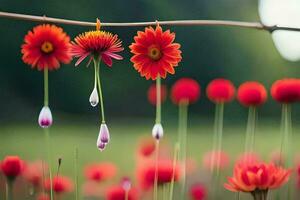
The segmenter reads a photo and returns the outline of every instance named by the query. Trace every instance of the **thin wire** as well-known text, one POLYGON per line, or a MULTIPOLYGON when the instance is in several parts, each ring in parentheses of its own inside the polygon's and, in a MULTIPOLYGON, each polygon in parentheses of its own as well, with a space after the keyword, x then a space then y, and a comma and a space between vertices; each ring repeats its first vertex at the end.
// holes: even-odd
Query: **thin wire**
MULTIPOLYGON (((296 31, 300 31, 300 28, 294 27, 290 27, 280 26, 276 25, 270 26, 265 25, 259 22, 244 22, 240 21, 222 20, 174 20, 172 21, 159 21, 160 26, 161 25, 186 26, 228 26, 235 27, 250 28, 260 30, 265 30, 271 32, 278 30, 296 31)), ((31 15, 15 13, 5 12, 0 12, 0 17, 5 18, 20 20, 28 21, 41 22, 45 23, 45 22, 71 25, 86 26, 93 27, 97 26, 95 22, 90 22, 74 20, 71 20, 59 18, 47 17, 46 15, 42 16, 31 15)), ((158 23, 155 21, 151 22, 135 22, 113 23, 105 23, 101 22, 101 26, 112 27, 125 27, 148 26, 154 26, 158 23)))

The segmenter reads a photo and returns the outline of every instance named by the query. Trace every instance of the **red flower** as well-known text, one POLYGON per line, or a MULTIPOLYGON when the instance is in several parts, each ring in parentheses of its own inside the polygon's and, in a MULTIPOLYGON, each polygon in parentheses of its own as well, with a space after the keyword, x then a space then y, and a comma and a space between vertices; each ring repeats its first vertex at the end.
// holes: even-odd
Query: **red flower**
MULTIPOLYGON (((72 192, 73 188, 73 183, 68 177, 64 176, 55 176, 54 178, 53 176, 52 185, 53 191, 57 193, 61 193, 72 192)), ((49 191, 51 187, 50 186, 50 179, 47 179, 44 185, 45 189, 49 191)))
POLYGON ((235 95, 235 88, 232 82, 228 80, 224 79, 216 79, 212 81, 211 81, 207 87, 206 92, 208 97, 212 102, 217 103, 225 103, 229 102, 233 100, 235 95))
POLYGON ((101 59, 104 63, 110 67, 112 66, 112 59, 121 60, 124 58, 116 53, 123 51, 122 42, 119 40, 118 35, 113 35, 112 33, 96 30, 98 31, 91 31, 81 34, 74 39, 75 42, 72 42, 71 50, 71 54, 75 57, 79 58, 76 63, 75 66, 79 65, 83 60, 89 56, 90 58, 88 64, 93 59, 101 59))
POLYGON ((174 74, 175 72, 174 67, 178 66, 178 63, 181 61, 182 57, 181 58, 180 44, 176 43, 173 43, 175 39, 175 33, 171 33, 170 30, 163 32, 161 27, 157 26, 154 30, 152 27, 145 28, 145 32, 139 31, 137 32, 137 36, 134 37, 135 43, 132 43, 129 47, 134 55, 132 56, 131 61, 134 65, 134 68, 140 73, 142 77, 146 77, 147 81, 149 79, 155 80, 159 76, 165 79, 167 73, 174 74))
MULTIPOLYGON (((174 181, 178 181, 180 176, 180 169, 179 165, 175 166, 175 170, 173 170, 173 162, 169 160, 161 160, 158 162, 157 169, 157 175, 158 179, 157 180, 158 184, 162 184, 169 183, 171 182, 173 177, 174 177, 174 181)), ((153 187, 155 178, 156 170, 156 166, 155 162, 151 161, 153 162, 142 164, 138 170, 138 179, 143 189, 148 189, 152 187, 153 187)))
POLYGON ((171 98, 174 104, 178 104, 182 101, 188 101, 188 103, 194 103, 199 99, 200 95, 200 91, 201 91, 199 83, 193 79, 189 78, 181 78, 174 84, 171 90, 171 98))
POLYGON ((201 183, 197 183, 197 184, 192 185, 190 189, 190 196, 192 200, 202 200, 206 199, 207 195, 207 191, 206 187, 202 184, 201 183))
POLYGON ((256 192, 266 191, 270 189, 275 189, 280 187, 286 183, 289 179, 290 173, 291 175, 291 170, 283 169, 285 168, 275 166, 273 163, 269 164, 261 163, 255 163, 249 164, 237 164, 235 165, 233 177, 228 178, 228 182, 224 185, 226 189, 236 192, 240 191, 243 192, 256 192))
POLYGON ((34 161, 36 162, 28 163, 26 164, 25 169, 23 173, 24 178, 31 183, 31 184, 35 186, 39 186, 41 183, 43 176, 43 171, 47 171, 47 166, 44 166, 43 162, 44 161, 34 161), (44 167, 44 170, 43 168, 44 167))
MULTIPOLYGON (((156 88, 156 84, 152 84, 149 88, 147 94, 148 100, 152 105, 156 105, 157 97, 156 88)), ((161 103, 162 103, 166 100, 167 94, 167 87, 164 85, 162 85, 161 88, 161 103)))
POLYGON ((243 105, 247 107, 253 106, 257 106, 261 105, 265 103, 267 99, 267 92, 265 88, 261 83, 257 82, 245 82, 238 88, 237 97, 238 101, 243 105))
POLYGON ((271 95, 277 102, 282 103, 292 103, 300 100, 300 80, 298 79, 281 79, 283 80, 279 80, 274 83, 273 84, 271 88, 271 95))
POLYGON ((9 179, 14 179, 22 173, 24 169, 24 161, 22 160, 17 156, 6 156, 2 162, 0 164, 0 169, 5 176, 9 179))
POLYGON ((152 155, 155 151, 156 145, 155 147, 155 142, 152 137, 143 138, 140 142, 138 148, 138 155, 141 155, 143 157, 148 157, 152 155))
MULTIPOLYGON (((118 186, 112 186, 107 189, 106 196, 105 200, 124 200, 126 196, 126 192, 122 186, 116 185, 118 186)), ((139 198, 138 190, 135 188, 131 188, 128 192, 128 200, 138 200, 139 198)))
POLYGON ((210 168, 217 169, 215 168, 223 169, 227 168, 229 166, 229 162, 230 162, 229 156, 226 152, 222 151, 218 152, 219 151, 211 151, 206 153, 203 158, 203 164, 206 169, 212 169, 210 168), (219 158, 219 164, 218 161, 218 156, 219 158))
POLYGON ((50 200, 50 198, 48 194, 44 193, 40 193, 39 196, 38 194, 36 199, 39 200, 50 200))
POLYGON ((38 70, 42 70, 46 68, 50 70, 57 69, 60 67, 60 62, 66 64, 70 62, 72 58, 70 54, 70 39, 68 35, 64 32, 62 28, 55 26, 56 25, 42 24, 44 25, 39 25, 33 28, 33 30, 28 32, 24 39, 24 43, 21 48, 21 51, 23 55, 22 58, 25 63, 31 65, 34 69, 36 66, 38 70))
POLYGON ((89 180, 100 182, 100 181, 104 181, 115 176, 117 171, 117 169, 115 165, 107 162, 108 163, 100 163, 90 164, 86 166, 84 171, 85 177, 89 180))

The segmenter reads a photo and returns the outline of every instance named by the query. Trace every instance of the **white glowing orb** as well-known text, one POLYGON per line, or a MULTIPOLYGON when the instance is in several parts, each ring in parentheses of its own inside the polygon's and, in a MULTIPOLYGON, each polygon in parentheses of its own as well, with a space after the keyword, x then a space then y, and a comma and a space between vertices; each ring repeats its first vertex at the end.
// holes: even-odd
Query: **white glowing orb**
MULTIPOLYGON (((262 23, 266 25, 274 25, 294 27, 300 28, 300 0, 259 0, 259 12, 262 23)), ((283 31, 273 31, 272 35, 275 45, 281 55, 286 59, 292 61, 296 61, 300 60, 300 32, 288 31, 283 31)))

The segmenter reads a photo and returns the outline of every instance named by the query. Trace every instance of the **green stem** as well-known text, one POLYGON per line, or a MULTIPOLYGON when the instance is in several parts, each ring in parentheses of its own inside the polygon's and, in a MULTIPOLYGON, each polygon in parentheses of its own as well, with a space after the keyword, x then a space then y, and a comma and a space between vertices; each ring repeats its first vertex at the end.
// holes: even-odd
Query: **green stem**
POLYGON ((50 136, 49 128, 44 128, 45 136, 47 151, 47 157, 49 168, 49 179, 51 184, 50 185, 50 199, 53 200, 53 192, 52 175, 52 168, 51 153, 50 136))
POLYGON ((288 167, 290 167, 291 163, 291 146, 292 132, 292 128, 291 109, 291 105, 289 104, 283 104, 282 107, 282 118, 281 127, 282 125, 281 132, 281 144, 280 153, 281 157, 284 156, 285 156, 286 162, 285 166, 288 167))
POLYGON ((178 141, 175 145, 174 151, 173 164, 173 170, 172 179, 170 185, 170 189, 169 200, 173 200, 174 187, 175 177, 175 173, 177 162, 179 152, 180 148, 180 145, 178 141))
POLYGON ((248 119, 247 124, 246 136, 245 143, 245 153, 253 153, 254 149, 255 142, 255 138, 256 120, 256 107, 254 106, 250 106, 252 107, 249 107, 248 119))
POLYGON ((158 170, 159 154, 159 140, 156 140, 156 147, 155 162, 155 176, 154 180, 153 197, 154 200, 158 200, 158 170))
POLYGON ((79 158, 78 149, 76 146, 75 150, 74 155, 75 153, 74 157, 74 161, 75 175, 75 200, 78 200, 79 198, 79 188, 78 173, 78 160, 79 160, 78 156, 79 158))
POLYGON ((180 149, 182 152, 181 156, 182 170, 181 192, 181 198, 184 199, 185 194, 186 176, 186 166, 187 148, 187 130, 188 112, 188 105, 189 105, 188 101, 184 100, 179 103, 179 121, 180 139, 181 145, 180 149))
POLYGON ((159 123, 161 123, 161 78, 159 75, 156 80, 156 121, 157 125, 159 123))
POLYGON ((100 78, 100 64, 101 60, 99 60, 93 59, 95 68, 96 68, 97 80, 98 89, 100 101, 100 105, 101 113, 102 123, 105 123, 104 106, 104 102, 102 92, 102 90, 100 78))
POLYGON ((7 179, 6 186, 6 200, 13 200, 13 184, 14 180, 7 179))
POLYGON ((48 82, 48 68, 45 68, 44 71, 44 106, 48 106, 49 104, 49 97, 48 82))

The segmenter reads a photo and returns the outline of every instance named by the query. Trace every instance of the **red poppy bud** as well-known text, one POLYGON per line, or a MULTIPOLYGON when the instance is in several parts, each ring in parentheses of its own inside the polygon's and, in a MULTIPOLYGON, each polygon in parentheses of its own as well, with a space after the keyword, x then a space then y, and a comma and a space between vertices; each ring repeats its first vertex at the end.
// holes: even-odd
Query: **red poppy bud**
POLYGON ((215 79, 209 83, 209 84, 206 89, 206 92, 208 97, 212 102, 217 103, 225 103, 229 102, 233 100, 235 95, 235 88, 232 82, 228 80, 219 78, 221 79, 215 79))
POLYGON ((300 80, 298 79, 280 79, 282 80, 278 80, 274 83, 273 84, 271 88, 271 94, 274 100, 275 99, 277 102, 282 103, 292 103, 300 100, 300 80))
POLYGON ((238 101, 243 105, 247 107, 252 106, 257 106, 261 105, 265 103, 267 99, 267 92, 265 88, 261 83, 257 82, 246 82, 242 84, 241 84, 239 88, 238 87, 237 97, 238 101))
POLYGON ((192 200, 202 200, 206 199, 207 194, 207 190, 205 186, 203 184, 199 183, 192 185, 190 189, 190 195, 192 200))
POLYGON ((3 173, 7 178, 12 179, 16 178, 18 176, 23 172, 24 168, 24 161, 23 161, 17 156, 6 156, 2 162, 0 164, 0 168, 3 173))
POLYGON ((174 84, 171 90, 171 98, 174 104, 178 104, 182 101, 187 101, 190 103, 194 103, 200 98, 201 90, 199 83, 195 80, 190 78, 181 78, 174 84))
MULTIPOLYGON (((152 84, 149 88, 147 94, 148 100, 152 105, 156 105, 157 101, 156 84, 152 84)), ((161 85, 161 103, 162 103, 166 100, 167 94, 167 87, 165 85, 161 85)))

